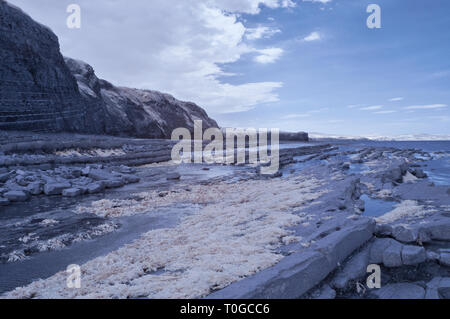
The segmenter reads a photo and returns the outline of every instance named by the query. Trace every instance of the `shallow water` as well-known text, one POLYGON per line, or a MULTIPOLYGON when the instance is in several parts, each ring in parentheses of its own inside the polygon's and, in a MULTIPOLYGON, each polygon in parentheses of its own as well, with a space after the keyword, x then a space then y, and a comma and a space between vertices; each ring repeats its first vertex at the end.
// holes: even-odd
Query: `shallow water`
POLYGON ((121 218, 116 219, 122 226, 116 231, 94 239, 74 244, 64 249, 41 253, 29 259, 13 263, 0 264, 0 294, 11 290, 17 287, 29 284, 36 279, 44 279, 49 277, 60 271, 65 270, 69 265, 76 264, 80 265, 99 256, 103 256, 127 244, 132 242, 146 232, 156 229, 173 227, 177 225, 181 218, 190 214, 198 208, 193 206, 178 205, 178 206, 163 208, 147 214, 121 218))
POLYGON ((398 203, 391 201, 386 201, 378 199, 373 199, 366 195, 362 195, 361 198, 365 203, 365 210, 363 214, 363 216, 372 217, 379 217, 393 210, 395 208, 394 206, 398 203))
POLYGON ((428 175, 428 179, 437 185, 450 185, 450 156, 446 156, 444 157, 438 157, 426 162, 427 167, 423 167, 424 172, 428 175))
POLYGON ((103 193, 72 198, 64 198, 60 196, 43 196, 33 197, 30 201, 1 208, 0 221, 0 256, 4 255, 0 260, 0 293, 8 291, 18 286, 26 285, 39 278, 46 278, 64 269, 71 264, 82 264, 92 259, 106 254, 132 242, 145 232, 155 229, 176 226, 182 217, 192 213, 198 207, 194 205, 185 205, 179 204, 144 214, 129 217, 110 219, 88 214, 75 214, 74 210, 78 205, 89 206, 92 201, 103 199, 127 199, 140 192, 156 190, 164 191, 175 185, 191 185, 215 180, 238 181, 254 173, 254 169, 246 167, 228 166, 213 166, 185 164, 178 166, 166 166, 139 169, 137 173, 142 179, 141 183, 127 185, 121 188, 109 190, 103 193), (43 251, 36 248, 55 240, 62 242, 62 246, 43 251), (8 255, 15 251, 21 251, 25 260, 8 262, 8 255), (166 179, 167 173, 179 172, 182 178, 178 181, 170 181, 166 179), (112 223, 114 227, 103 233, 96 234, 96 227, 112 223), (43 224, 44 221, 51 221, 51 224, 43 224))

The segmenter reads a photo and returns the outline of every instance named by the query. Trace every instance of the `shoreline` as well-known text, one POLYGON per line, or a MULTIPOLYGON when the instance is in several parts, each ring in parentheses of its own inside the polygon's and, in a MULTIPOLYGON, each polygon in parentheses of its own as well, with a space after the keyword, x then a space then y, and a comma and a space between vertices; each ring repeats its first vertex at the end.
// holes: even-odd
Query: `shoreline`
MULTIPOLYGON (((431 185, 420 165, 427 163, 429 153, 419 150, 360 145, 340 141, 334 145, 312 143, 308 146, 282 149, 280 156, 282 176, 261 177, 255 167, 207 165, 169 166, 163 163, 132 167, 121 166, 124 175, 136 175, 135 184, 128 184, 126 196, 111 196, 112 202, 87 200, 83 214, 101 212, 97 217, 113 220, 121 216, 154 211, 158 208, 181 203, 200 204, 201 208, 187 219, 193 218, 189 227, 197 227, 205 217, 201 212, 213 209, 215 200, 222 195, 218 211, 223 212, 233 203, 232 198, 241 196, 253 188, 252 196, 257 196, 253 203, 250 195, 242 197, 234 210, 255 223, 247 209, 263 200, 268 200, 258 212, 267 218, 274 214, 287 214, 296 221, 271 232, 279 243, 262 255, 269 253, 266 263, 258 264, 223 281, 216 281, 217 268, 212 271, 210 284, 202 283, 197 293, 189 293, 180 285, 178 290, 149 292, 145 297, 145 290, 165 281, 193 282, 197 267, 191 269, 188 264, 178 268, 162 262, 155 270, 166 268, 174 273, 137 271, 135 280, 145 277, 146 283, 128 284, 120 295, 102 295, 98 278, 87 268, 92 296, 107 298, 177 297, 208 298, 310 298, 322 297, 353 298, 387 297, 385 291, 395 295, 405 293, 404 281, 395 278, 415 267, 425 276, 409 277, 408 287, 418 292, 416 296, 425 295, 442 288, 428 287, 433 281, 443 285, 447 281, 438 279, 450 276, 447 262, 450 237, 449 186, 431 185), (355 284, 366 277, 365 268, 371 261, 381 265, 383 273, 389 274, 389 279, 384 278, 381 291, 367 291, 363 294, 356 293, 355 284), (380 218, 365 217, 363 195, 366 201, 378 200, 395 203, 382 224, 380 218), (301 180, 316 180, 317 191, 302 193, 301 180), (199 194, 210 193, 210 200, 199 199, 199 194), (306 195, 303 202, 295 200, 300 194, 306 195), (280 189, 279 195, 273 196, 271 189, 280 189), (154 187, 143 193, 138 188, 154 187), (298 192, 289 193, 289 184, 298 192), (271 204, 271 197, 282 196, 271 204), (294 203, 287 208, 282 203, 294 203)), ((70 297, 57 283, 64 276, 61 272, 53 277, 8 294, 2 297, 43 297, 44 290, 53 291, 53 296, 70 297)), ((83 177, 90 178, 96 175, 107 180, 116 178, 114 162, 118 157, 117 151, 107 152, 96 149, 93 158, 102 157, 102 164, 83 177)), ((131 243, 99 259, 114 255, 120 251, 130 257, 133 243, 148 250, 154 230, 142 235, 131 243)), ((63 151, 55 156, 72 158, 86 155, 71 152, 69 155, 63 151)), ((220 244, 217 239, 204 241, 202 248, 220 244)), ((230 227, 225 217, 219 220, 217 227, 230 227)), ((124 185, 120 185, 108 192, 119 194, 124 185)), ((163 231, 181 233, 176 225, 163 231)), ((76 297, 91 296, 88 289, 76 297)), ((234 268, 222 266, 224 274, 234 268)), ((254 231, 250 228, 241 233, 249 235, 254 231)), ((128 151, 133 148, 123 146, 121 150, 128 151)), ((126 273, 127 265, 123 265, 122 273, 126 273)), ((97 263, 94 258, 87 265, 97 263)), ((156 142, 145 141, 145 146, 156 142)))

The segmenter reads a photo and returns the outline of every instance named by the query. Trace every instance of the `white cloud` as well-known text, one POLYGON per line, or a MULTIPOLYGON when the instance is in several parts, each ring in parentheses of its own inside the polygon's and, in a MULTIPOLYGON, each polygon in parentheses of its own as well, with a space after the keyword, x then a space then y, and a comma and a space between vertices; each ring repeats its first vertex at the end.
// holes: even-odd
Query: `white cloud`
POLYGON ((371 106, 360 108, 360 110, 367 111, 378 110, 383 108, 385 106, 381 105, 374 105, 376 106, 371 106))
POLYGON ((276 34, 281 32, 281 30, 277 29, 270 28, 265 26, 260 26, 256 28, 248 28, 246 34, 246 38, 249 40, 255 40, 263 38, 269 38, 276 34))
POLYGON ((254 58, 255 61, 259 63, 264 64, 273 63, 280 58, 283 53, 283 50, 279 48, 270 48, 266 49, 259 50, 255 51, 259 53, 259 55, 254 58))
POLYGON ((312 33, 305 37, 303 40, 308 42, 312 41, 316 41, 321 39, 321 34, 318 32, 312 32, 312 33))
POLYGON ((420 105, 408 106, 403 109, 412 110, 417 110, 434 109, 438 109, 445 108, 448 106, 445 104, 433 104, 429 105, 420 105))
POLYGON ((308 113, 302 113, 300 114, 291 114, 281 117, 281 119, 286 120, 290 119, 303 118, 309 117, 312 115, 308 113))
POLYGON ((325 4, 330 2, 333 0, 301 0, 304 2, 313 2, 325 4))
POLYGON ((397 97, 389 99, 390 102, 395 102, 404 100, 404 98, 402 97, 397 97))
MULTIPOLYGON (((279 48, 254 48, 247 42, 246 36, 252 33, 240 18, 240 14, 258 14, 263 6, 274 9, 295 7, 295 2, 284 0, 191 0, 178 1, 174 4, 166 0, 134 1, 132 6, 125 0, 96 0, 78 0, 84 17, 81 29, 74 31, 66 28, 64 16, 66 7, 72 1, 68 0, 55 1, 51 0, 30 1, 26 0, 10 0, 41 22, 50 26, 59 37, 63 54, 86 61, 94 67, 98 76, 117 85, 157 90, 172 94, 179 99, 193 101, 206 109, 210 114, 243 111, 253 108, 262 103, 278 101, 277 89, 283 85, 279 82, 266 82, 229 84, 222 78, 226 74, 220 65, 239 61, 243 55, 257 53, 256 63, 272 63, 281 57, 283 50, 279 48)), ((271 32, 266 28, 260 35, 265 37, 271 32)))
POLYGON ((385 110, 387 111, 382 111, 374 112, 374 114, 390 114, 398 112, 394 110, 385 110))
POLYGON ((278 8, 288 8, 297 6, 292 0, 207 0, 206 3, 217 6, 223 10, 230 12, 235 12, 251 14, 256 14, 260 13, 262 5, 273 9, 278 8))

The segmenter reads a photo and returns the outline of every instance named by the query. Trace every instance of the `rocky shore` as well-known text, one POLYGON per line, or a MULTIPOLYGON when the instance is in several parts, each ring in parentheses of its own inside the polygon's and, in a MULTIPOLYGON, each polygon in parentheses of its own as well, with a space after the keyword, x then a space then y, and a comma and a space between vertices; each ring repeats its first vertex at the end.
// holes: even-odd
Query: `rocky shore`
MULTIPOLYGON (((100 224, 111 223, 108 232, 117 232, 124 217, 152 216, 161 209, 169 212, 181 204, 193 210, 176 224, 166 228, 144 232, 138 239, 118 249, 94 258, 82 266, 88 285, 78 292, 65 289, 65 272, 60 272, 49 278, 15 290, 2 297, 10 298, 94 297, 99 298, 174 298, 178 297, 199 298, 448 298, 450 234, 450 186, 434 184, 429 166, 433 158, 447 158, 449 151, 431 153, 418 149, 339 143, 283 146, 280 152, 280 173, 270 177, 258 175, 258 167, 210 165, 175 166, 167 162, 171 144, 167 141, 96 137, 83 147, 74 147, 85 142, 84 137, 64 139, 64 135, 34 137, 32 141, 18 133, 14 145, 6 143, 2 151, 2 198, 5 205, 2 209, 13 208, 23 200, 48 198, 87 198, 71 205, 71 213, 100 218, 100 224), (379 265, 381 270, 381 289, 371 289, 366 285, 368 265, 379 265), (106 283, 102 279, 106 273, 110 278, 106 283), (50 148, 46 142, 51 140, 55 141, 50 148), (115 269, 112 273, 102 265, 115 269), (103 192, 91 198, 96 191, 103 192)), ((39 251, 34 250, 25 258, 33 258, 39 251)), ((67 246, 54 249, 72 249, 69 241, 67 246)))

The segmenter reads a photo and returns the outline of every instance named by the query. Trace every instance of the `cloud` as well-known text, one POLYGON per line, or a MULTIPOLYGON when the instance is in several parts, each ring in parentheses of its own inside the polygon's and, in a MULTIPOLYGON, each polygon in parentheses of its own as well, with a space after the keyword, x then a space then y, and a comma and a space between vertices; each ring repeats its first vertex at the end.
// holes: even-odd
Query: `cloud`
POLYGON ((286 0, 186 0, 173 3, 166 0, 134 1, 132 6, 125 0, 78 0, 82 13, 82 28, 75 31, 67 28, 65 24, 66 6, 74 1, 68 0, 42 0, 38 1, 20 0, 10 0, 13 4, 18 5, 38 21, 51 27, 59 37, 62 51, 64 55, 86 61, 94 67, 98 76, 117 85, 156 90, 173 94, 176 98, 195 102, 212 114, 244 111, 254 108, 259 104, 278 101, 277 89, 281 88, 284 83, 271 81, 250 83, 227 83, 223 76, 228 74, 222 69, 224 64, 238 62, 244 55, 258 53, 254 60, 258 63, 273 63, 281 57, 283 50, 279 48, 267 47, 253 47, 247 37, 267 36, 276 31, 267 28, 256 31, 246 26, 244 21, 240 18, 241 14, 258 14, 264 6, 273 9, 294 7, 296 3, 286 0))
POLYGON ((279 48, 271 48, 267 49, 264 49, 255 51, 261 54, 254 58, 255 62, 257 62, 263 64, 273 63, 280 58, 283 53, 283 50, 279 48))
POLYGON ((308 42, 320 40, 321 38, 321 34, 318 32, 312 32, 312 33, 305 37, 303 40, 308 42))
POLYGON ((269 38, 278 33, 281 33, 281 30, 277 29, 270 28, 265 26, 260 26, 256 28, 251 28, 247 29, 246 38, 249 40, 255 40, 263 38, 269 38))
POLYGON ((388 100, 391 102, 395 102, 404 100, 404 98, 402 97, 395 97, 397 98, 392 98, 388 100))
POLYGON ((385 110, 387 111, 381 111, 375 112, 372 114, 390 114, 398 112, 394 110, 385 110))
POLYGON ((383 108, 385 106, 381 105, 374 105, 376 106, 371 106, 360 108, 360 110, 367 111, 378 110, 383 108))
POLYGON ((304 2, 312 2, 325 4, 330 2, 333 0, 301 0, 304 2))
POLYGON ((206 3, 210 4, 215 5, 223 10, 234 13, 239 12, 239 13, 256 14, 260 13, 262 5, 272 9, 281 8, 291 8, 296 6, 295 2, 291 0, 207 0, 206 3))
POLYGON ((291 114, 281 117, 281 119, 287 120, 287 119, 306 118, 312 116, 313 114, 317 114, 325 112, 329 110, 329 108, 319 108, 321 109, 310 110, 303 113, 299 113, 291 114))
POLYGON ((435 109, 439 109, 449 107, 445 104, 433 104, 429 105, 420 105, 408 106, 403 109, 412 110, 418 110, 435 109))
POLYGON ((362 105, 358 105, 360 104, 356 105, 348 105, 347 108, 352 109, 360 107, 362 107, 362 105))
POLYGON ((308 113, 301 113, 299 114, 291 114, 281 117, 281 119, 285 120, 289 119, 304 118, 309 117, 312 115, 308 113))

